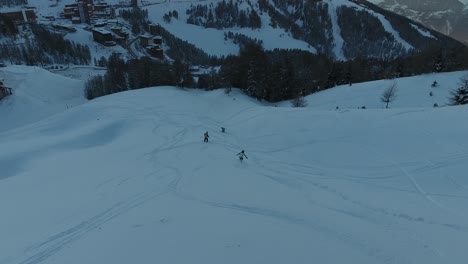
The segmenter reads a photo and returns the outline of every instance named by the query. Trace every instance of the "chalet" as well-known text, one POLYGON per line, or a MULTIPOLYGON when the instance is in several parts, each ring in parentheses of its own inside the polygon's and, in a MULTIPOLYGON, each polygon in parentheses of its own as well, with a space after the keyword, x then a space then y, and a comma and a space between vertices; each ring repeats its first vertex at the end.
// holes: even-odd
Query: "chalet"
MULTIPOLYGON (((91 24, 90 23, 90 5, 85 1, 78 3, 78 16, 80 17, 81 23, 91 24)), ((92 4, 92 1, 91 2, 92 4)))
POLYGON ((151 56, 162 60, 164 58, 163 47, 162 49, 163 40, 161 36, 159 35, 160 29, 159 25, 151 24, 150 23, 149 28, 150 33, 146 33, 139 36, 140 42, 140 43, 146 50, 151 56), (154 35, 158 33, 156 36, 154 35))
POLYGON ((77 6, 76 4, 73 4, 69 5, 65 5, 63 12, 63 18, 72 19, 72 18, 74 15, 74 11, 77 6))
POLYGON ((148 25, 149 29, 149 33, 153 35, 160 36, 161 34, 161 28, 159 24, 150 24, 148 25))
POLYGON ((82 22, 80 17, 72 17, 71 22, 72 20, 72 24, 76 25, 77 24, 81 24, 81 22, 82 22))
POLYGON ((101 2, 94 4, 92 0, 75 0, 76 2, 72 4, 65 5, 61 16, 64 18, 71 19, 73 20, 73 23, 82 23, 91 24, 91 19, 93 18, 95 19, 101 17, 110 17, 114 16, 115 12, 113 8, 106 3, 101 2))
POLYGON ((95 41, 104 45, 111 46, 115 45, 115 44, 112 32, 108 31, 104 29, 98 28, 93 28, 92 31, 94 41, 95 41))
POLYGON ((162 47, 158 45, 154 45, 154 44, 146 47, 146 50, 152 57, 157 58, 161 60, 164 58, 164 55, 162 47))
POLYGON ((125 38, 125 39, 128 38, 129 34, 128 32, 124 31, 122 27, 112 27, 110 30, 114 33, 120 37, 125 38))
POLYGON ((30 8, 31 9, 23 9, 18 11, 4 12, 0 13, 0 15, 6 17, 11 20, 16 24, 21 24, 34 23, 38 20, 37 19, 34 9, 30 8))
POLYGON ((189 70, 193 76, 198 76, 202 74, 200 66, 193 65, 189 67, 189 70))
POLYGON ((145 33, 146 34, 143 34, 139 36, 140 42, 140 44, 144 47, 148 46, 154 43, 152 43, 152 38, 153 36, 149 34, 145 33))
POLYGON ((157 36, 153 38, 153 43, 156 45, 162 46, 162 38, 161 36, 157 36))

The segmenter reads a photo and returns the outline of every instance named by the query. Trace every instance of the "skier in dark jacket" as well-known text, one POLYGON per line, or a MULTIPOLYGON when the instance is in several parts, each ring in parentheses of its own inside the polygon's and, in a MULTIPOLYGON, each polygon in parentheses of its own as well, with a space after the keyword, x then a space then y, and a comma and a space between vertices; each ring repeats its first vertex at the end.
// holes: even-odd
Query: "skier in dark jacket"
POLYGON ((241 152, 236 155, 239 157, 240 161, 243 161, 244 157, 247 159, 248 159, 248 158, 245 153, 243 149, 241 152))
POLYGON ((204 135, 204 142, 208 142, 208 138, 209 138, 208 132, 205 132, 204 135))

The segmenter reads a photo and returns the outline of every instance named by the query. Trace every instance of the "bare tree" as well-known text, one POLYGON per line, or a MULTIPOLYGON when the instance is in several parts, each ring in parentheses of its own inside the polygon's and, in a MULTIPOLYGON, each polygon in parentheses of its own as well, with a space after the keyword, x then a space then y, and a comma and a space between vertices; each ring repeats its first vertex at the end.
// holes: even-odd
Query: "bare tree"
POLYGON ((397 96, 396 91, 397 93, 397 89, 396 82, 394 82, 390 87, 386 88, 380 99, 382 103, 383 102, 386 103, 386 108, 388 108, 389 103, 394 101, 395 100, 397 96))

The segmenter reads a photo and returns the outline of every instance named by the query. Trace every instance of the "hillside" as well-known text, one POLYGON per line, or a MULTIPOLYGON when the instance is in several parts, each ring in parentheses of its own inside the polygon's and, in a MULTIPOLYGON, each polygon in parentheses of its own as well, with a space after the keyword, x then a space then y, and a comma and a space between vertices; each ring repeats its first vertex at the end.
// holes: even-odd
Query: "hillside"
MULTIPOLYGON (((209 92, 168 87, 156 87, 106 96, 80 105, 26 126, 0 132, 0 207, 4 216, 0 220, 0 264, 32 263, 190 263, 348 263, 464 263, 468 256, 465 247, 468 241, 468 183, 465 174, 468 157, 468 145, 464 144, 468 126, 464 120, 466 107, 426 107, 427 85, 437 78, 440 84, 436 93, 442 97, 467 71, 396 80, 402 93, 391 109, 379 109, 376 89, 387 86, 388 82, 358 84, 329 90, 309 96, 309 108, 291 108, 286 104, 276 107, 253 100, 235 91, 229 97, 220 90, 209 92), (248 157, 242 164, 235 155, 244 148, 248 157), (210 143, 202 143, 204 131, 210 132, 210 143), (364 103, 371 109, 354 109, 364 103), (220 127, 225 127, 227 133, 220 133, 220 127), (317 105, 316 96, 323 104, 317 105)), ((19 84, 39 84, 45 76, 48 83, 62 84, 70 92, 75 90, 73 82, 69 79, 32 68, 7 67, 4 71, 17 73, 13 79, 19 84)), ((16 93, 7 100, 17 101, 26 97, 25 93, 16 93)), ((64 105, 69 97, 56 95, 57 103, 64 105)), ((8 106, 8 101, 1 101, 0 112, 8 106)), ((9 114, 21 116, 22 112, 9 114)))
POLYGON ((383 8, 402 15, 419 22, 431 28, 465 43, 468 43, 468 35, 466 28, 468 25, 468 1, 464 0, 454 0, 440 1, 426 0, 422 1, 402 0, 371 0, 370 2, 377 4, 383 8))
MULTIPOLYGON (((248 0, 234 1, 209 0, 205 1, 172 1, 148 0, 139 2, 140 7, 148 13, 149 22, 158 23, 175 36, 192 44, 211 55, 222 56, 238 53, 241 44, 235 39, 227 37, 228 33, 261 41, 265 49, 298 49, 323 54, 335 59, 344 60, 360 57, 382 58, 389 59, 408 55, 412 52, 424 50, 434 45, 449 48, 460 47, 459 43, 439 33, 400 16, 395 15, 369 4, 346 0, 330 0, 316 1, 294 0, 287 3, 278 0, 246 1, 248 0), (177 16, 171 16, 175 10, 177 16)), ((64 5, 73 2, 73 0, 60 1, 54 4, 46 0, 40 0, 29 3, 37 8, 39 16, 58 16, 64 5)), ((86 43, 86 38, 74 37, 69 38, 78 43, 86 43)), ((106 1, 110 4, 120 4, 121 0, 106 1)), ((117 13, 122 9, 117 8, 117 13)))
MULTIPOLYGON (((341 60, 351 59, 360 56, 378 58, 393 58, 406 55, 412 51, 423 50, 430 46, 445 43, 441 46, 455 47, 460 45, 448 38, 419 24, 376 8, 372 5, 362 4, 347 0, 334 0, 312 1, 296 0, 287 2, 274 0, 253 2, 247 1, 237 1, 240 10, 252 10, 259 14, 262 22, 260 28, 238 27, 204 28, 208 26, 187 24, 188 16, 188 10, 195 9, 195 6, 208 7, 215 13, 215 7, 222 1, 211 0, 200 2, 171 2, 145 6, 144 9, 148 10, 151 21, 162 25, 175 35, 182 38, 211 53, 221 54, 220 48, 226 47, 227 43, 222 37, 227 30, 261 40, 267 49, 274 49, 278 45, 284 48, 296 48, 305 49, 297 41, 301 41, 307 45, 308 49, 341 60), (175 9, 179 15, 177 19, 173 19, 169 22, 164 21, 164 15, 175 9), (292 43, 292 47, 281 45, 290 45, 286 43, 292 43), (198 38, 202 34, 207 38, 198 38)), ((207 16, 195 16, 197 20, 205 21, 207 16)), ((232 46, 222 50, 228 54, 232 52, 232 46)), ((219 21, 225 16, 230 16, 227 10, 224 16, 220 15, 219 21)))

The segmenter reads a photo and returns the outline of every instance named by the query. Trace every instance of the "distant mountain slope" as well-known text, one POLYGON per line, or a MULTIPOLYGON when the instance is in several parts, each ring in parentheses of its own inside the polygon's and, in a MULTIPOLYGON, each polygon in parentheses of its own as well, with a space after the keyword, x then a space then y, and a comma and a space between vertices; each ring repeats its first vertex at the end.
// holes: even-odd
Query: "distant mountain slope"
POLYGON ((412 51, 423 50, 432 45, 447 47, 459 46, 459 43, 447 37, 410 20, 383 10, 371 4, 345 0, 334 0, 312 1, 298 0, 282 1, 278 0, 242 1, 208 1, 181 3, 171 3, 147 6, 151 20, 160 23, 180 38, 186 37, 208 51, 212 50, 210 43, 216 43, 216 48, 223 46, 222 41, 229 43, 226 39, 220 39, 224 32, 232 31, 262 40, 267 49, 271 42, 288 49, 288 39, 274 41, 266 32, 276 31, 275 36, 289 36, 305 42, 316 51, 341 60, 350 59, 361 56, 383 58, 393 58, 406 55, 412 51), (242 11, 246 17, 257 14, 261 17, 261 27, 251 26, 248 19, 244 27, 237 26, 232 27, 226 26, 225 17, 242 17, 242 11), (177 11, 179 17, 168 21, 164 19, 164 15, 173 10, 177 11), (229 3, 239 10, 237 15, 232 13, 229 3), (187 31, 198 32, 197 37, 190 37, 187 31), (186 25, 187 21, 192 24, 195 20, 197 25, 186 25), (200 39, 211 42, 202 44, 200 39), (199 39, 200 34, 206 36, 199 39))
MULTIPOLYGON (((256 1, 240 0, 236 1, 226 0, 184 1, 147 0, 138 2, 142 8, 148 11, 150 20, 163 26, 174 35, 191 43, 211 54, 220 56, 238 53, 240 44, 237 40, 227 36, 228 33, 244 36, 261 41, 266 49, 300 49, 315 53, 320 53, 341 60, 352 59, 358 57, 393 58, 407 55, 413 51, 423 50, 434 45, 448 48, 458 46, 457 42, 406 18, 392 14, 364 1, 346 0, 262 0, 256 1), (171 16, 174 11, 177 15, 171 16)), ((35 6, 39 15, 58 15, 64 5, 73 2, 73 0, 50 1, 46 0, 29 1, 30 6, 35 6)), ((127 3, 117 0, 107 1, 110 4, 127 3)))
POLYGON ((468 15, 468 1, 464 0, 446 0, 442 1, 438 0, 422 0, 418 1, 410 0, 369 0, 372 2, 386 9, 397 13, 419 22, 442 33, 455 38, 463 42, 468 43, 468 15))

